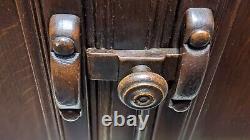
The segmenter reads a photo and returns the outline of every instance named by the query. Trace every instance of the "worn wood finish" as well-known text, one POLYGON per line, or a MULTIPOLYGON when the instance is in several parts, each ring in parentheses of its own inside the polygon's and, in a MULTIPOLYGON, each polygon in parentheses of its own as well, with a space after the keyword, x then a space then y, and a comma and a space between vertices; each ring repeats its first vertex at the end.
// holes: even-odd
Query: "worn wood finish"
POLYGON ((250 18, 250 5, 249 1, 242 1, 238 5, 237 14, 233 23, 231 29, 225 49, 210 87, 205 101, 203 104, 202 111, 198 113, 200 114, 195 122, 193 133, 191 133, 190 138, 192 140, 197 140, 201 139, 208 140, 212 139, 216 140, 217 139, 222 140, 237 139, 246 140, 250 139, 250 135, 249 133, 250 127, 249 123, 250 111, 249 112, 250 101, 249 103, 250 98, 249 94, 250 88, 250 75, 249 77, 250 63, 249 59, 250 53, 250 33, 249 28, 250 18))
POLYGON ((206 97, 207 96, 210 85, 218 66, 222 54, 225 49, 227 42, 229 39, 229 35, 230 35, 233 24, 236 20, 237 12, 238 14, 239 5, 241 1, 237 0, 238 1, 226 1, 220 4, 224 7, 221 13, 217 14, 220 15, 215 18, 217 26, 215 26, 216 33, 215 33, 212 50, 211 49, 211 54, 207 72, 202 86, 198 98, 197 98, 192 110, 189 114, 189 116, 183 127, 181 137, 183 139, 188 138, 191 133, 192 133, 194 125, 196 124, 195 122, 197 118, 200 114, 200 112, 203 102, 206 97))
MULTIPOLYGON (((40 0, 40 10, 42 11, 40 17, 41 15, 44 25, 44 32, 46 36, 47 44, 47 45, 43 47, 49 47, 48 42, 49 21, 50 17, 54 14, 72 14, 77 16, 80 17, 81 27, 81 39, 80 41, 82 45, 82 50, 80 51, 84 52, 85 48, 84 22, 83 1, 79 0, 40 0)), ((88 120, 89 119, 87 114, 88 112, 88 106, 87 95, 84 95, 87 93, 86 88, 87 86, 83 79, 86 79, 85 70, 85 58, 84 53, 80 53, 82 54, 82 90, 82 94, 84 99, 82 105, 83 106, 82 111, 83 109, 82 116, 78 120, 72 123, 61 120, 61 118, 59 115, 58 118, 61 126, 61 134, 65 139, 70 140, 90 139, 89 130, 90 132, 88 120)))
POLYGON ((174 0, 136 0, 138 1, 130 0, 86 0, 85 3, 86 21, 86 25, 87 41, 88 47, 104 48, 125 49, 140 49, 156 47, 156 48, 163 47, 167 47, 172 33, 172 28, 174 25, 174 20, 176 8, 178 1, 174 0))
MULTIPOLYGON (((45 140, 49 139, 54 140, 118 140, 138 139, 145 140, 163 140, 167 139, 174 140, 199 140, 250 139, 249 130, 249 121, 250 113, 248 108, 250 98, 248 94, 250 90, 249 63, 248 56, 250 55, 249 42, 250 31, 248 29, 250 12, 249 0, 178 0, 117 0, 37 0, 17 1, 2 0, 0 4, 0 78, 0 119, 1 126, 0 137, 4 140, 16 139, 25 140, 37 139, 45 140), (89 80, 88 85, 89 91, 84 93, 83 115, 79 120, 70 123, 62 120, 55 109, 51 96, 51 91, 49 69, 48 20, 55 13, 74 14, 81 18, 81 41, 84 52, 87 47, 123 49, 140 49, 172 47, 178 48, 182 21, 185 10, 190 7, 203 7, 212 9, 215 19, 215 31, 208 69, 198 97, 193 103, 191 109, 185 113, 177 113, 168 107, 172 91, 170 90, 166 102, 156 109, 149 112, 151 116, 146 130, 139 134, 136 127, 104 127, 101 123, 101 117, 105 114, 112 114, 116 110, 123 115, 141 113, 130 109, 120 102, 116 90, 118 82, 93 81, 89 80)), ((83 75, 86 79, 85 61, 83 62, 83 75)), ((82 87, 86 91, 87 84, 83 82, 82 87)), ((168 85, 172 86, 172 80, 168 85)), ((86 56, 82 55, 83 61, 86 56)))
POLYGON ((193 1, 181 1, 178 10, 178 14, 177 19, 175 25, 175 31, 173 36, 172 47, 179 47, 178 43, 179 41, 181 26, 185 10, 190 7, 204 7, 212 9, 215 20, 215 31, 214 35, 211 53, 207 71, 199 95, 198 99, 196 100, 196 104, 186 113, 177 113, 172 111, 168 109, 168 102, 162 106, 162 110, 158 114, 158 122, 162 122, 156 126, 154 137, 157 140, 162 140, 166 138, 173 139, 181 139, 186 140, 194 123, 195 119, 199 113, 203 101, 207 93, 207 91, 212 80, 218 64, 220 60, 220 57, 223 52, 225 45, 227 41, 228 34, 230 33, 231 27, 234 20, 237 9, 238 9, 239 1, 231 1, 223 0, 224 1, 212 0, 214 1, 206 0, 202 1, 198 0, 193 1))
POLYGON ((1 127, 0 136, 2 140, 18 139, 21 140, 30 140, 34 139, 41 140, 48 139, 59 140, 59 135, 52 102, 51 99, 47 76, 44 64, 43 53, 41 49, 41 41, 38 37, 40 32, 37 29, 37 22, 34 7, 34 1, 16 1, 2 0, 0 6, 0 22, 1 20, 0 29, 0 61, 1 65, 0 72, 0 119, 1 127))
MULTIPOLYGON (((86 15, 86 25, 87 47, 104 48, 110 49, 108 48, 127 50, 131 49, 134 50, 140 50, 152 48, 168 47, 173 30, 176 8, 179 1, 171 0, 139 0, 135 1, 129 0, 120 0, 116 1, 112 0, 85 0, 84 11, 86 15)), ((151 124, 144 133, 139 133, 136 127, 130 127, 126 126, 122 127, 104 127, 101 123, 101 117, 104 115, 111 115, 115 111, 119 111, 119 113, 125 116, 130 115, 136 115, 138 112, 125 106, 118 98, 117 87, 117 82, 90 81, 89 92, 91 111, 91 122, 92 140, 115 140, 140 139, 149 140, 151 139, 154 127, 154 122, 156 111, 151 111, 149 124, 151 124)))

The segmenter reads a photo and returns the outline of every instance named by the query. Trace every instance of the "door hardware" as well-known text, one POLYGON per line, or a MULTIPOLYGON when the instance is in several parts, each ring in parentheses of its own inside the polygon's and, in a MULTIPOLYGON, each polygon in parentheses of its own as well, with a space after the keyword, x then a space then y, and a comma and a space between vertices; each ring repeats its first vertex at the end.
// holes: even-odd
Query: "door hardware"
POLYGON ((51 17, 49 25, 50 52, 50 67, 52 83, 52 90, 54 98, 55 103, 59 110, 59 112, 63 119, 67 121, 74 121, 78 119, 81 115, 81 104, 80 99, 81 93, 80 76, 81 69, 80 71, 81 58, 80 53, 81 55, 80 44, 80 20, 78 16, 67 14, 56 14, 51 17))
POLYGON ((146 50, 113 50, 101 49, 89 48, 87 51, 88 71, 90 80, 116 81, 120 82, 117 88, 119 98, 124 104, 133 109, 138 110, 143 110, 153 108, 159 105, 166 97, 168 90, 168 86, 167 82, 172 81, 176 78, 177 64, 179 56, 178 48, 167 48, 163 49, 157 48, 146 50))
POLYGON ((154 48, 147 50, 120 50, 104 49, 88 48, 87 51, 88 73, 88 75, 91 80, 114 81, 119 81, 130 73, 133 67, 139 65, 145 65, 149 67, 153 72, 164 75, 169 80, 175 80, 175 74, 179 56, 179 52, 177 48, 154 48), (163 71, 160 69, 164 69, 163 71))
POLYGON ((180 52, 182 56, 179 68, 179 75, 177 83, 176 90, 170 101, 169 107, 173 109, 178 112, 183 112, 187 110, 190 106, 191 102, 197 95, 201 86, 202 82, 204 78, 208 63, 209 58, 209 54, 211 46, 211 39, 213 34, 214 28, 214 22, 213 15, 211 10, 206 8, 191 8, 186 11, 185 24, 184 23, 183 45, 180 49, 180 52))
POLYGON ((118 94, 121 101, 130 108, 142 110, 140 109, 147 109, 152 108, 160 104, 165 98, 167 94, 168 89, 168 85, 165 79, 161 76, 155 73, 151 72, 150 68, 144 65, 138 65, 132 68, 132 73, 123 78, 119 83, 118 88, 118 94))
MULTIPOLYGON (((153 73, 157 74, 164 79, 167 79, 166 84, 164 81, 165 88, 162 87, 157 89, 159 94, 164 92, 160 92, 163 88, 166 93, 169 87, 170 95, 169 107, 178 112, 183 112, 189 109, 192 100, 197 96, 206 71, 209 58, 209 53, 211 45, 211 41, 213 33, 214 23, 213 15, 211 10, 206 8, 191 8, 186 11, 184 30, 183 34, 181 34, 182 46, 179 48, 154 48, 147 50, 120 50, 89 48, 87 49, 88 75, 91 80, 114 81, 121 82, 118 86, 118 96, 120 96, 121 101, 131 108, 138 109, 147 109, 159 104, 159 103, 165 96, 165 94, 158 100, 156 104, 142 106, 138 106, 139 102, 135 101, 136 96, 131 92, 130 86, 134 84, 133 82, 142 84, 145 81, 136 79, 137 74, 130 72, 133 67, 144 64, 145 72, 151 75, 151 85, 155 84, 153 73), (169 82, 174 84, 167 86, 169 82), (150 67, 151 72, 147 71, 150 67), (131 95, 131 97, 126 95, 131 95)), ((144 100, 151 100, 153 99, 149 96, 141 98, 144 100)), ((147 77, 145 73, 144 78, 147 77)))

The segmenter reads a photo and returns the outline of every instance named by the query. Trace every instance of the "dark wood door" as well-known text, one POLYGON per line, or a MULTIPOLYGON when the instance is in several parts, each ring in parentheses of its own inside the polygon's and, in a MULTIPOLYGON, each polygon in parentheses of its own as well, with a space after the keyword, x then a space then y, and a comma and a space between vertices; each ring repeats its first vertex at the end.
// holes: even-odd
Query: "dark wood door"
MULTIPOLYGON (((198 140, 202 139, 207 140, 241 139, 246 140, 250 139, 250 125, 249 121, 250 115, 249 109, 250 103, 250 78, 248 73, 250 69, 250 62, 248 58, 250 54, 250 32, 249 28, 250 20, 249 0, 173 0, 54 0, 29 0, 25 1, 19 0, 0 0, 0 8, 0 95, 0 136, 2 140, 18 139, 23 140, 44 139, 86 140, 125 140, 129 139, 142 140, 198 140), (159 107, 149 111, 150 117, 145 130, 140 132, 137 127, 106 127, 101 124, 102 115, 112 114, 116 111, 123 115, 137 115, 138 111, 128 108, 119 100, 116 89, 118 82, 110 81, 101 81, 89 80, 87 69, 85 51, 89 48, 124 50, 146 50, 152 48, 173 48, 177 50, 180 46, 180 36, 184 13, 190 7, 199 7, 210 8, 213 12, 215 23, 215 32, 213 36, 211 53, 207 72, 198 96, 193 102, 189 111, 180 114, 169 108, 169 96, 159 107), (53 14, 76 14, 81 20, 81 33, 82 55, 82 73, 86 80, 82 85, 83 107, 83 114, 77 121, 69 122, 62 119, 53 100, 49 59, 49 38, 48 34, 49 20, 53 14)), ((175 72, 171 78, 175 79, 175 72)))

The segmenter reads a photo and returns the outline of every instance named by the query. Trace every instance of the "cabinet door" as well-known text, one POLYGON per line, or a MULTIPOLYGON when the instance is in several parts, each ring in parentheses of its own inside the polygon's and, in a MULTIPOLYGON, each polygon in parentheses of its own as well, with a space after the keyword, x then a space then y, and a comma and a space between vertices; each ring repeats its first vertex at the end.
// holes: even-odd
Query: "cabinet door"
MULTIPOLYGON (((37 139, 46 140, 126 140, 130 139, 135 140, 200 140, 249 139, 249 99, 248 95, 250 84, 250 79, 248 72, 250 68, 249 60, 246 58, 250 55, 249 40, 250 35, 249 24, 249 0, 168 0, 35 0, 17 1, 2 0, 0 4, 0 74, 0 121, 1 125, 0 134, 1 139, 6 140, 12 139, 29 140, 37 139), (215 21, 215 28, 207 71, 197 98, 192 101, 189 110, 185 112, 176 112, 168 106, 176 84, 179 70, 179 59, 170 60, 171 64, 170 73, 168 79, 169 92, 166 98, 158 107, 145 111, 140 111, 130 108, 122 103, 118 95, 117 88, 120 80, 95 80, 90 76, 93 71, 89 69, 87 52, 90 48, 99 50, 118 51, 122 52, 145 51, 152 49, 170 49, 179 54, 185 11, 189 8, 208 8, 212 10, 215 21), (53 87, 50 70, 49 20, 53 14, 72 14, 80 17, 81 39, 81 56, 82 62, 81 72, 82 78, 81 91, 83 112, 80 118, 73 122, 65 121, 60 115, 53 96, 53 87), (130 115, 150 115, 144 130, 140 131, 138 126, 131 127, 126 125, 122 127, 112 125, 108 127, 103 125, 102 120, 104 115, 110 115, 114 120, 115 112, 126 117, 130 115)), ((154 72, 159 73, 166 71, 163 67, 151 63, 150 65, 154 72)), ((134 65, 129 62, 123 65, 134 65)), ((118 71, 125 71, 123 68, 118 71)))
POLYGON ((250 84, 250 77, 248 73, 250 69, 250 63, 248 59, 250 52, 249 43, 250 36, 249 27, 250 19, 249 21, 250 14, 249 10, 250 2, 241 0, 241 1, 227 2, 224 16, 219 22, 223 25, 230 24, 227 26, 222 28, 218 28, 218 36, 214 44, 214 46, 220 45, 218 48, 222 49, 219 63, 215 64, 216 73, 211 73, 212 83, 206 83, 204 87, 208 86, 208 90, 202 90, 202 95, 198 97, 197 101, 192 114, 189 119, 189 125, 185 129, 186 134, 184 134, 183 139, 188 138, 191 140, 197 140, 201 139, 208 140, 246 140, 250 138, 249 129, 250 131, 249 119, 250 113, 248 108, 250 105, 249 98, 250 84), (223 44, 218 40, 225 40, 223 44))
POLYGON ((0 121, 1 125, 0 132, 0 136, 2 140, 18 139, 21 140, 33 140, 31 139, 43 140, 48 139, 59 140, 59 130, 57 126, 56 115, 54 111, 53 103, 51 98, 49 82, 48 81, 47 68, 45 64, 46 61, 43 56, 44 51, 42 48, 42 42, 45 40, 39 40, 40 32, 37 27, 38 22, 33 7, 35 3, 26 1, 17 1, 1 0, 0 5, 0 62, 1 66, 0 71, 0 121))

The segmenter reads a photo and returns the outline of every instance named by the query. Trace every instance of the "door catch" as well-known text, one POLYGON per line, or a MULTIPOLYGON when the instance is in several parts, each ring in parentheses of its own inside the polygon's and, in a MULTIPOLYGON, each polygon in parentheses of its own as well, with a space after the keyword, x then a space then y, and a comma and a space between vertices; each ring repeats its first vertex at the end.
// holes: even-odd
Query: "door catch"
POLYGON ((203 8, 191 8, 186 11, 184 27, 184 31, 182 45, 180 49, 181 56, 181 61, 179 67, 179 75, 177 84, 175 92, 170 101, 169 107, 173 109, 178 112, 183 112, 187 110, 190 106, 191 102, 197 95, 199 91, 204 78, 208 63, 209 58, 209 54, 211 46, 211 39, 213 34, 214 28, 214 21, 211 9, 203 8))
POLYGON ((81 106, 80 97, 81 93, 80 78, 81 74, 80 65, 81 58, 80 53, 81 52, 80 47, 80 20, 78 16, 67 14, 56 14, 51 17, 49 25, 50 52, 50 68, 53 88, 52 89, 55 103, 59 110, 59 112, 63 119, 69 121, 74 121, 78 119, 81 115, 81 106))

